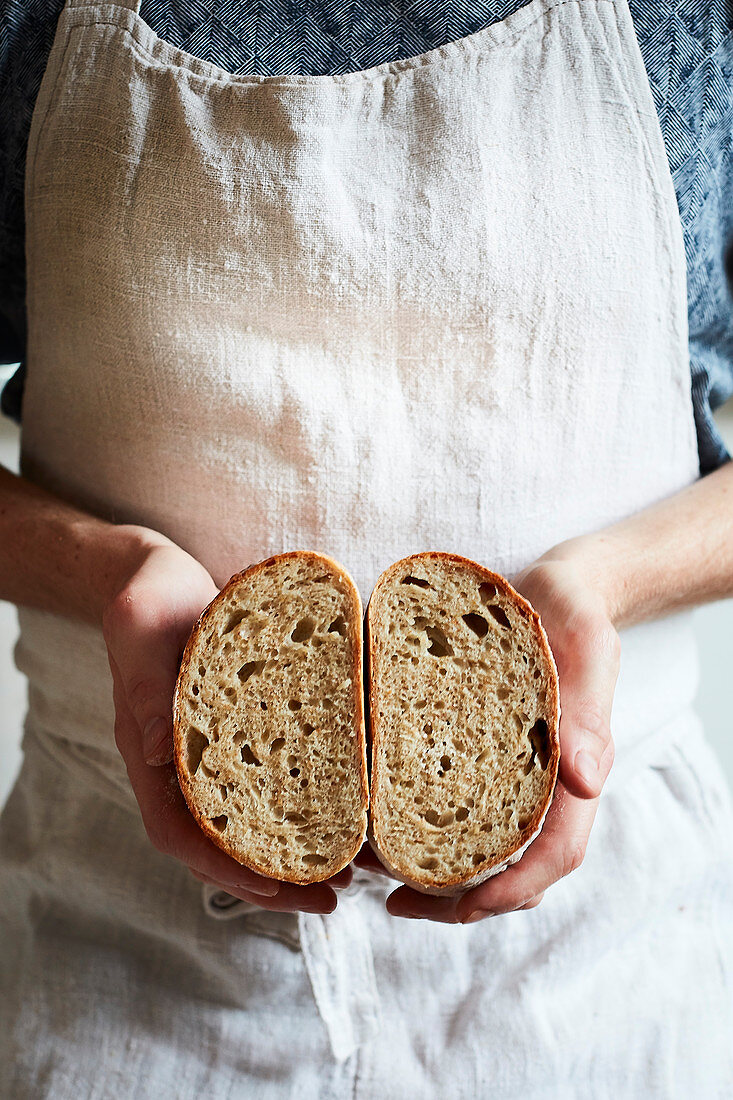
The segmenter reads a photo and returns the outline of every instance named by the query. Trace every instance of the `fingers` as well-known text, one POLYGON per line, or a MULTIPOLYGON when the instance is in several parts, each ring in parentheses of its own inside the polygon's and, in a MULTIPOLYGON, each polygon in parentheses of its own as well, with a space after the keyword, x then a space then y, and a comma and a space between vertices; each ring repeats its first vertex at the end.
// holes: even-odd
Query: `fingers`
POLYGON ((527 850, 519 862, 492 879, 468 892, 456 904, 456 919, 465 923, 475 912, 503 913, 518 909, 539 896, 551 885, 580 867, 584 858, 588 840, 598 805, 598 799, 577 798, 558 785, 555 796, 540 834, 527 850))
POLYGON ((386 905, 387 910, 391 915, 399 917, 428 919, 442 923, 457 923, 456 910, 456 898, 446 898, 424 895, 403 884, 387 898, 386 905))
POLYGON ((605 619, 592 616, 587 617, 570 624, 568 630, 553 638, 553 647, 559 671, 561 715, 559 732, 561 752, 560 778, 569 792, 578 797, 592 799, 599 795, 613 763, 614 750, 610 727, 611 712, 620 659, 620 644, 617 633, 605 619))
POLYGON ((545 891, 544 891, 523 905, 518 907, 518 910, 526 910, 534 908, 538 906, 541 902, 544 896, 545 891))
POLYGON ((274 912, 286 912, 301 911, 325 915, 334 911, 337 905, 337 898, 333 889, 325 884, 302 886, 286 883, 279 884, 280 888, 276 897, 272 898, 263 897, 241 888, 224 886, 214 879, 190 867, 192 875, 200 881, 220 887, 233 896, 254 904, 263 909, 274 912))
POLYGON ((280 882, 277 896, 272 899, 262 897, 244 889, 225 886, 192 867, 188 867, 193 876, 202 882, 217 886, 236 897, 254 904, 269 911, 301 911, 313 913, 327 914, 335 910, 337 903, 335 889, 342 889, 350 885, 352 878, 352 871, 350 865, 322 883, 303 886, 280 882))
POLYGON ((387 911, 396 916, 429 919, 445 923, 469 923, 487 916, 537 906, 548 887, 581 865, 599 800, 574 797, 559 784, 555 796, 540 834, 517 863, 479 886, 457 897, 427 896, 402 885, 387 900, 387 911))
POLYGON ((351 884, 353 877, 353 868, 349 865, 327 880, 325 880, 325 884, 337 889, 345 889, 351 884))

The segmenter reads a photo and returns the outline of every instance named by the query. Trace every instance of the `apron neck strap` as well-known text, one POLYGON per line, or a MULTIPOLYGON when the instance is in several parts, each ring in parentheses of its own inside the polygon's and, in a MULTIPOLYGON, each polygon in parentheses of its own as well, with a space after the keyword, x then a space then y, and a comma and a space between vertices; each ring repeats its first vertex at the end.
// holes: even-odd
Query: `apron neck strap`
MULTIPOLYGON (((140 15, 140 5, 143 0, 113 0, 114 7, 119 8, 126 8, 131 11, 136 15, 140 15)), ((66 8, 90 8, 101 1, 99 0, 66 0, 66 8)))
MULTIPOLYGON (((134 14, 139 15, 142 0, 113 0, 114 6, 132 11, 134 14)), ((66 8, 77 8, 90 7, 100 3, 100 0, 66 0, 66 8)))

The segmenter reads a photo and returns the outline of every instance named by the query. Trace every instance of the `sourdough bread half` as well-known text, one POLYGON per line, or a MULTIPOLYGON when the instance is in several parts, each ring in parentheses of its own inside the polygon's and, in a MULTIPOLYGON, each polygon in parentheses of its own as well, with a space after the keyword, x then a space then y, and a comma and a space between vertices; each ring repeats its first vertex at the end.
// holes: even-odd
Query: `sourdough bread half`
POLYGON ((432 894, 453 894, 474 886, 515 863, 540 831, 554 791, 559 762, 559 688, 555 662, 537 613, 506 579, 476 563, 456 555, 432 552, 407 557, 389 567, 379 578, 367 607, 366 648, 369 671, 369 721, 371 737, 371 805, 369 840, 380 860, 394 875, 417 890, 432 894))
POLYGON ((334 560, 312 552, 298 551, 274 556, 233 576, 196 622, 183 655, 174 697, 175 762, 182 793, 204 833, 236 860, 261 874, 302 885, 325 880, 346 866, 361 847, 366 833, 368 802, 362 668, 362 608, 358 591, 346 571, 334 560))

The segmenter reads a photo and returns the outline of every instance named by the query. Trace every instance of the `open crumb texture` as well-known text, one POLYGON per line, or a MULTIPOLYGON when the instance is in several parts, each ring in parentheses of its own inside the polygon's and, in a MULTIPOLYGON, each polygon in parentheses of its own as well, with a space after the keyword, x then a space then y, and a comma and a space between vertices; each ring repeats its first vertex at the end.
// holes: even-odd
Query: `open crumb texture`
POLYGON ((504 578, 463 557, 434 552, 405 558, 385 571, 372 592, 367 614, 372 750, 370 842, 381 859, 400 879, 427 893, 453 893, 484 880, 517 859, 540 830, 554 790, 559 760, 559 692, 555 662, 537 614, 504 578))
POLYGON ((204 612, 191 635, 183 657, 174 700, 176 763, 180 784, 188 805, 204 831, 236 860, 263 874, 297 884, 324 880, 348 864, 361 846, 366 832, 368 802, 362 676, 362 607, 355 585, 341 565, 320 554, 298 551, 273 557, 234 576, 204 612))

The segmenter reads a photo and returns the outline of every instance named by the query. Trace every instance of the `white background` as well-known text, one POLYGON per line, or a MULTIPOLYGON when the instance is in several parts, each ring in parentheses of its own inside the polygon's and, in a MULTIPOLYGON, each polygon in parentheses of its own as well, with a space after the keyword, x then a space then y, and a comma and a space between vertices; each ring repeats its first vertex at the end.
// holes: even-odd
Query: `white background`
MULTIPOLYGON (((697 708, 703 720, 707 736, 720 758, 733 791, 733 672, 731 665, 733 645, 733 598, 700 607, 695 613, 702 672, 697 708)), ((14 606, 0 601, 0 806, 4 803, 20 764, 20 740, 26 693, 25 681, 13 664, 12 651, 17 631, 17 619, 14 606)), ((17 471, 18 430, 8 418, 0 415, 0 463, 17 471)), ((733 400, 717 416, 729 450, 733 454, 733 400)), ((0 368, 0 387, 10 372, 8 368, 0 368)))

